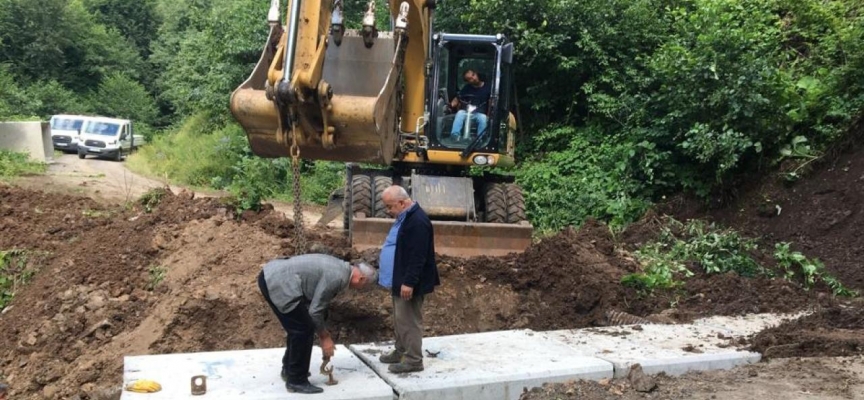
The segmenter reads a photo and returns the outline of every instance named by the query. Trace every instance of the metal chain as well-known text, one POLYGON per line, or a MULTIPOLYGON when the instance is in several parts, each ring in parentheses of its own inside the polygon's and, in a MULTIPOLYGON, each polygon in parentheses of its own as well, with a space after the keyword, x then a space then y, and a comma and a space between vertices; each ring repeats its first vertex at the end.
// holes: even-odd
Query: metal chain
POLYGON ((292 178, 294 222, 295 243, 295 249, 297 254, 302 254, 306 252, 307 246, 304 226, 303 213, 301 199, 300 162, 301 164, 300 153, 297 138, 297 131, 296 122, 292 126, 292 140, 290 148, 290 154, 292 161, 292 178))

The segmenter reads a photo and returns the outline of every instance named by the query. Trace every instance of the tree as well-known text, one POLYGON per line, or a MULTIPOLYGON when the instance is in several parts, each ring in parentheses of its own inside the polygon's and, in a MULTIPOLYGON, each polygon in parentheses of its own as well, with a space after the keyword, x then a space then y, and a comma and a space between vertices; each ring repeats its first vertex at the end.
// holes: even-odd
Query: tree
POLYGON ((92 108, 97 114, 119 118, 129 119, 146 124, 151 124, 157 118, 157 110, 155 101, 140 83, 120 73, 115 72, 106 77, 99 86, 97 91, 89 99, 92 108))

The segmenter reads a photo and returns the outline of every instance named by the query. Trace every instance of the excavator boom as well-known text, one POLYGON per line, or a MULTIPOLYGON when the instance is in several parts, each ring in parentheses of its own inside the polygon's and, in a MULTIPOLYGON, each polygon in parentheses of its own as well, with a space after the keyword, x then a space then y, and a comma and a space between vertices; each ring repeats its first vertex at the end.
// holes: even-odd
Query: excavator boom
POLYGON ((499 96, 504 68, 497 67, 512 53, 512 45, 506 44, 502 36, 432 35, 435 0, 389 0, 392 32, 379 32, 375 25, 375 0, 370 0, 360 30, 345 29, 342 0, 289 0, 285 10, 285 24, 281 22, 279 0, 271 0, 270 34, 252 74, 231 94, 231 112, 246 132, 253 152, 261 157, 294 157, 350 163, 344 196, 345 227, 357 249, 381 246, 392 222, 380 208, 381 191, 392 183, 402 184, 433 218, 437 251, 456 256, 497 255, 523 251, 531 242, 532 229, 525 219, 521 192, 513 183, 477 180, 466 173, 470 166, 513 165, 513 119, 499 96), (488 115, 489 132, 470 131, 472 117, 465 124, 465 137, 477 136, 472 142, 455 146, 439 139, 443 125, 454 121, 454 115, 445 116, 439 104, 450 97, 435 73, 465 67, 456 63, 459 53, 482 57, 495 73, 488 115), (453 50, 452 65, 438 64, 438 56, 449 49, 453 50), (385 170, 358 170, 354 163, 381 165, 385 170))

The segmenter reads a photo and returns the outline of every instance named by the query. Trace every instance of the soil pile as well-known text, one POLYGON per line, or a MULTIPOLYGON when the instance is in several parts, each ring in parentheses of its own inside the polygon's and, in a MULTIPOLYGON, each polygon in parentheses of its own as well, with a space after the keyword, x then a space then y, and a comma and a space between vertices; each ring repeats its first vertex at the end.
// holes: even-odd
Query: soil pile
POLYGON ((792 321, 788 322, 761 332, 752 339, 753 344, 752 349, 770 358, 785 357, 842 356, 864 354, 864 307, 860 300, 856 306, 839 306, 820 310, 811 315, 792 321))
MULTIPOLYGON (((679 218, 708 218, 727 226, 731 226, 750 236, 764 238, 772 249, 775 242, 792 242, 793 248, 811 257, 816 257, 823 261, 827 269, 848 287, 859 290, 864 289, 864 181, 864 146, 859 145, 830 162, 826 162, 801 180, 790 184, 777 175, 769 175, 744 187, 739 197, 725 208, 709 210, 698 202, 678 199, 667 206, 667 211, 679 218)), ((860 127, 861 135, 864 135, 864 127, 860 127)))
POLYGON ((704 399, 747 400, 781 395, 785 400, 828 399, 856 399, 864 385, 864 370, 855 358, 837 359, 800 359, 791 358, 744 366, 729 370, 706 373, 693 372, 676 377, 661 374, 647 378, 657 386, 648 392, 649 386, 640 385, 640 381, 629 378, 595 381, 576 381, 548 384, 525 391, 519 400, 559 400, 563 399, 604 400, 660 399, 681 400, 704 399))
MULTIPOLYGON (((20 289, 0 320, 0 376, 11 384, 13 398, 117 398, 124 355, 278 347, 284 346, 284 333, 259 294, 255 280, 262 264, 277 257, 295 254, 293 223, 270 208, 237 216, 218 199, 193 198, 192 194, 163 192, 157 203, 145 202, 130 208, 101 205, 87 199, 0 186, 0 249, 19 248, 40 256, 32 282, 20 289)), ((537 243, 522 254, 499 258, 438 258, 442 284, 425 305, 426 336, 520 328, 551 329, 604 325, 608 311, 619 311, 669 322, 700 316, 764 311, 792 311, 819 299, 817 291, 805 292, 788 283, 752 281, 734 276, 696 276, 681 290, 644 296, 620 285, 620 277, 639 270, 625 242, 616 242, 604 225, 592 222, 577 230, 567 230, 537 243)), ((346 293, 333 302, 329 315, 335 341, 344 344, 392 339, 391 298, 385 290, 346 293)), ((309 231, 307 240, 330 247, 337 256, 347 259, 376 259, 375 251, 358 254, 349 248, 340 231, 309 231)), ((641 234, 631 234, 631 240, 647 240, 650 228, 641 234)))

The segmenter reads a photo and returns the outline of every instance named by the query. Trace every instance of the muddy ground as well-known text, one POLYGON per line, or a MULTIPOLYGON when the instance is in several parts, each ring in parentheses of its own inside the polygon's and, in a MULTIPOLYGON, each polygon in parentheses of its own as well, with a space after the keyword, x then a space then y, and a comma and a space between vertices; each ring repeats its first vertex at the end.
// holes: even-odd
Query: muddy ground
MULTIPOLYGON (((19 289, 12 303, 0 316, 0 379, 10 383, 14 399, 67 398, 118 398, 123 355, 276 347, 284 345, 283 332, 258 294, 254 279, 264 261, 294 253, 292 222, 274 209, 238 216, 218 198, 202 197, 183 191, 165 191, 158 203, 121 202, 90 195, 87 191, 39 190, 26 180, 14 186, 0 186, 0 249, 26 249, 29 268, 35 273, 29 284, 19 289)), ((683 289, 646 296, 619 285, 620 277, 640 269, 628 250, 657 234, 652 216, 614 239, 604 225, 592 222, 541 241, 522 254, 499 258, 481 257, 467 260, 445 257, 438 259, 443 284, 426 305, 427 336, 519 328, 546 329, 575 328, 608 324, 607 313, 618 311, 666 323, 719 314, 730 315, 757 312, 815 311, 814 316, 797 327, 769 332, 752 342, 759 350, 774 346, 772 357, 862 355, 861 302, 838 301, 821 289, 803 291, 797 284, 767 279, 752 280, 730 275, 693 277, 683 289), (807 344, 812 337, 819 345, 807 344)), ((348 293, 334 303, 330 313, 337 344, 392 339, 390 308, 387 292, 348 293)), ((374 260, 375 254, 358 254, 349 249, 340 230, 330 228, 309 232, 309 240, 329 245, 341 258, 374 260)), ((588 391, 594 384, 581 382, 570 387, 588 391)), ((82 160, 91 168, 99 168, 101 160, 82 160)), ((69 185, 63 175, 36 180, 63 179, 57 186, 69 185)), ((717 376, 705 384, 721 385, 723 377, 717 376)), ((846 276, 853 284, 856 274, 848 270, 846 276)), ((90 184, 106 191, 112 185, 90 184)), ((679 381, 689 387, 695 379, 679 381)))

